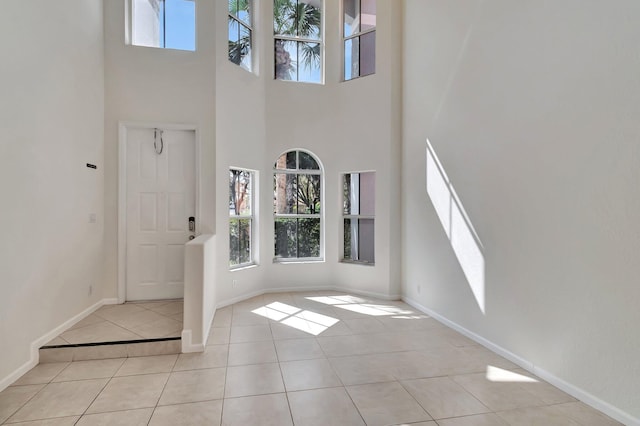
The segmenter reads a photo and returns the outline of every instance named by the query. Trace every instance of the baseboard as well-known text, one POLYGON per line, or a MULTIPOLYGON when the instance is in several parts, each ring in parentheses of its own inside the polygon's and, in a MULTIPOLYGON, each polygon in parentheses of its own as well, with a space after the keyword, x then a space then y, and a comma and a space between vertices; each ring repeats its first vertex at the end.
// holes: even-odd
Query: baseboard
POLYGON ((47 343, 75 324, 88 316, 104 305, 113 304, 118 303, 116 298, 102 299, 52 330, 31 343, 30 352, 30 359, 12 373, 0 380, 0 391, 5 389, 17 380, 23 375, 39 363, 39 349, 47 343))
POLYGON ((192 341, 192 330, 183 330, 181 335, 182 353, 191 353, 204 352, 205 348, 205 343, 193 344, 192 341))
POLYGON ((595 409, 628 426, 640 426, 640 419, 636 418, 620 409, 580 388, 559 378, 556 376, 538 367, 533 363, 511 352, 475 333, 450 320, 434 311, 407 297, 402 297, 403 301, 433 318, 452 329, 473 340, 490 350, 514 363, 533 374, 539 377, 554 386, 595 409))

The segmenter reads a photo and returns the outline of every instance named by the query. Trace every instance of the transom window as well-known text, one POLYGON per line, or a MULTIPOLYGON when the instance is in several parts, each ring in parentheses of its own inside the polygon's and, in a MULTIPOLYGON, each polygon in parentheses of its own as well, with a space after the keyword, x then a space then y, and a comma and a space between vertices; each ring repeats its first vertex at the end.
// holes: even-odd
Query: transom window
POLYGON ((311 153, 297 150, 284 153, 277 160, 274 166, 274 221, 275 257, 275 261, 298 260, 322 260, 322 172, 319 162, 311 153))
POLYGON ((131 10, 131 38, 130 42, 132 45, 195 51, 196 47, 195 16, 195 0, 130 0, 131 10))
POLYGON ((252 39, 253 35, 252 22, 253 0, 228 0, 228 50, 229 60, 234 63, 251 72, 252 70, 252 39))
POLYGON ((275 79, 315 83, 322 83, 322 0, 274 0, 274 47, 275 79))
POLYGON ((376 0, 342 0, 343 8, 343 34, 344 56, 344 81, 349 80, 359 77, 370 75, 375 73, 376 43, 376 0))
POLYGON ((254 233, 254 200, 253 196, 254 184, 254 172, 248 170, 236 169, 231 168, 229 172, 229 239, 230 243, 229 250, 229 264, 231 269, 247 266, 254 263, 253 237, 254 233))

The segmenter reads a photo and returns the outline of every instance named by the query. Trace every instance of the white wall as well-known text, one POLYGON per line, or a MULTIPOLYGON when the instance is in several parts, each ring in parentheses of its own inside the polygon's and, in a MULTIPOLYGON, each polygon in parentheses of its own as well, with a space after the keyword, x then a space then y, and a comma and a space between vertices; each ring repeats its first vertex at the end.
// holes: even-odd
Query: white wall
POLYGON ((339 0, 326 0, 325 5, 325 85, 277 81, 273 79, 273 25, 271 7, 263 11, 257 28, 259 77, 252 75, 228 62, 226 51, 226 4, 219 5, 217 57, 217 123, 218 228, 220 232, 218 256, 220 301, 229 300, 253 292, 286 288, 300 289, 333 286, 384 296, 397 296, 400 292, 399 192, 400 130, 400 76, 400 10, 391 0, 379 0, 378 5, 377 48, 377 66, 375 75, 348 82, 341 82, 341 53, 339 0), (272 169, 280 153, 296 148, 302 148, 315 153, 324 165, 324 207, 325 262, 310 264, 274 264, 272 169), (368 266, 339 263, 341 208, 341 174, 347 172, 376 170, 376 265, 368 266), (260 172, 260 209, 259 218, 260 264, 257 268, 228 272, 228 166, 246 167, 260 172))
POLYGON ((196 52, 125 45, 125 0, 104 1, 105 26, 105 218, 105 297, 117 297, 118 262, 117 251, 118 187, 118 121, 164 124, 192 124, 196 126, 200 144, 199 164, 202 176, 200 192, 199 233, 214 233, 215 229, 215 82, 216 77, 214 47, 214 29, 211 23, 214 19, 214 3, 220 2, 196 1, 196 52))
POLYGON ((0 382, 29 361, 31 343, 98 301, 102 295, 103 223, 103 137, 104 80, 103 75, 103 13, 101 0, 71 1, 3 1, 0 17, 0 143, 0 192, 3 197, 0 209, 0 221, 3 229, 0 241, 0 343, 0 382), (90 213, 96 213, 96 223, 89 223, 90 213), (87 162, 97 165, 97 170, 86 168, 87 162))
POLYGON ((640 418, 640 334, 636 331, 640 318, 640 266, 639 183, 640 179, 640 92, 638 42, 640 35, 640 4, 633 0, 610 2, 576 0, 515 2, 503 0, 423 1, 405 0, 403 167, 403 291, 404 295, 635 418, 640 418), (429 138, 484 245, 486 313, 480 311, 425 190, 425 138, 429 138))

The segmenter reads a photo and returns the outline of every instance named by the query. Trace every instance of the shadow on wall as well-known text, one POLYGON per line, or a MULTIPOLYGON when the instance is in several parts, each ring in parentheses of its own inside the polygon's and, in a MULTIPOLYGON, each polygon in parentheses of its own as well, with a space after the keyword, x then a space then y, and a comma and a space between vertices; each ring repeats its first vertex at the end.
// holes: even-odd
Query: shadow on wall
POLYGON ((483 254, 483 247, 477 234, 464 208, 440 162, 429 140, 427 140, 426 159, 426 189, 453 250, 461 267, 480 310, 485 314, 485 262, 483 254))

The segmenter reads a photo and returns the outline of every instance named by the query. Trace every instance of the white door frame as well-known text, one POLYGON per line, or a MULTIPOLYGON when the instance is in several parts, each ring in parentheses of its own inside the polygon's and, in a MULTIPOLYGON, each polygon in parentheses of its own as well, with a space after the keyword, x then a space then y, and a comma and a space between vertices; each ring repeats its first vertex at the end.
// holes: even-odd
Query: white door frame
POLYGON ((195 132, 195 200, 196 222, 196 232, 200 230, 201 217, 200 202, 200 193, 202 178, 200 163, 200 137, 198 127, 193 124, 179 124, 148 122, 137 122, 119 121, 118 125, 119 131, 118 199, 118 303, 124 303, 126 299, 126 268, 127 214, 127 172, 126 174, 127 158, 126 154, 127 134, 128 129, 152 129, 157 128, 165 130, 182 130, 195 132))

